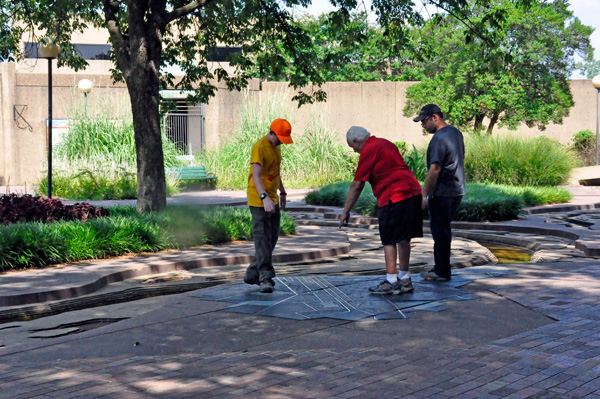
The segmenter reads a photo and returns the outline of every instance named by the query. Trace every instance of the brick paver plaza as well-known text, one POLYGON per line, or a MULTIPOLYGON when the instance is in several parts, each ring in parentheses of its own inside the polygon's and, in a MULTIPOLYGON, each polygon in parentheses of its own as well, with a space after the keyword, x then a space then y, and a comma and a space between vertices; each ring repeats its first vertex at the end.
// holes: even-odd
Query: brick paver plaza
MULTIPOLYGON (((376 230, 350 229, 346 233, 350 251, 331 252, 333 246, 315 232, 313 241, 304 242, 305 251, 323 251, 327 259, 287 259, 277 267, 280 300, 253 294, 255 288, 238 284, 245 264, 206 265, 189 271, 189 278, 172 284, 194 281, 215 281, 224 284, 192 291, 66 312, 30 321, 6 321, 0 324, 0 398, 17 398, 353 398, 600 398, 600 261, 596 247, 600 237, 597 212, 562 209, 560 213, 542 213, 507 225, 497 235, 507 242, 535 243, 537 262, 499 265, 485 261, 487 252, 458 234, 453 247, 453 259, 467 268, 457 270, 472 280, 458 288, 429 286, 414 276, 417 298, 408 306, 384 299, 391 311, 421 306, 420 311, 401 313, 407 317, 377 317, 372 300, 347 289, 353 284, 365 285, 377 278, 374 274, 383 270, 383 256, 376 240, 376 230), (348 305, 352 311, 361 311, 357 303, 369 305, 372 313, 364 317, 329 317, 325 312, 330 308, 337 314, 348 305), (285 309, 292 309, 295 317, 286 317, 285 309), (311 298, 301 297, 301 286, 311 298), (291 291, 281 288, 286 281, 291 291), (468 259, 480 259, 473 266, 468 259), (487 278, 473 278, 478 272, 487 278)), ((414 271, 431 264, 430 237, 413 244, 414 271)), ((84 294, 88 295, 124 291, 141 281, 139 277, 84 294)), ((14 292, 29 300, 28 304, 0 307, 0 313, 30 305, 34 294, 23 296, 28 287, 20 285, 14 292)), ((328 237, 328 218, 308 218, 328 237)), ((285 236, 279 244, 283 260, 287 244, 298 238, 285 236)), ((470 235, 490 230, 491 226, 472 226, 470 235)), ((68 295, 68 277, 55 283, 68 295)), ((9 275, 0 275, 0 285, 10 286, 9 275)), ((307 241, 313 230, 304 230, 307 241)), ((0 294, 10 297, 7 287, 0 294)), ((229 247, 223 253, 235 255, 229 247)))

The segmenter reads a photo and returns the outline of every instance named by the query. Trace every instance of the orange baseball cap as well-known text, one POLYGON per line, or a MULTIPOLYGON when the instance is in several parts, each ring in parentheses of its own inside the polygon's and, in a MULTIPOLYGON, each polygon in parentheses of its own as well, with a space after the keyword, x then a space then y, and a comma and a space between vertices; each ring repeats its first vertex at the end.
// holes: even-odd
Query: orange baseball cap
POLYGON ((293 142, 291 135, 291 127, 290 123, 286 120, 281 118, 277 118, 271 123, 270 130, 274 132, 277 136, 279 140, 282 144, 292 144, 293 142))

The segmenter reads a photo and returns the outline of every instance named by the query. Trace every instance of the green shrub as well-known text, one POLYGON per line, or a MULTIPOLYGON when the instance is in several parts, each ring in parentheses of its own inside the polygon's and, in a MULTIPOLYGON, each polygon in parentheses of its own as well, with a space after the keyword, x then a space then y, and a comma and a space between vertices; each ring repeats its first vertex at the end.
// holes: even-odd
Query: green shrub
POLYGON ((393 142, 393 143, 398 149, 403 157, 404 157, 405 154, 408 148, 407 143, 404 141, 395 141, 397 142, 393 142))
MULTIPOLYGON (((130 253, 154 252, 170 248, 186 248, 208 244, 215 244, 237 240, 247 240, 251 238, 251 216, 248 208, 238 208, 220 207, 214 208, 182 207, 168 206, 164 212, 154 213, 137 213, 134 207, 116 207, 111 209, 111 216, 93 219, 83 222, 58 222, 50 224, 36 223, 20 223, 0 226, 0 271, 43 266, 59 263, 110 257, 130 253)), ((296 232, 295 223, 289 215, 282 213, 281 234, 292 234, 296 232)))
POLYGON ((246 94, 240 114, 240 125, 226 142, 217 149, 205 151, 202 158, 208 169, 219 177, 217 187, 221 189, 245 190, 247 186, 250 167, 250 156, 252 147, 256 141, 269 132, 269 127, 272 120, 279 117, 288 119, 292 125, 294 144, 281 146, 282 160, 281 175, 286 188, 305 188, 318 186, 328 183, 352 178, 356 167, 358 156, 351 152, 349 148, 341 143, 334 132, 324 127, 325 123, 313 112, 310 120, 303 133, 295 126, 292 112, 283 107, 286 94, 282 92, 281 97, 274 96, 268 104, 260 104, 250 95, 246 94))
POLYGON ((577 164, 573 153, 565 149, 557 142, 543 136, 532 139, 525 139, 512 136, 472 136, 468 137, 465 143, 466 148, 465 169, 467 181, 476 182, 487 182, 517 186, 521 185, 532 186, 556 186, 566 182, 572 169, 577 164))
POLYGON ((411 150, 407 150, 403 156, 404 161, 411 170, 415 176, 419 181, 425 181, 427 173, 427 156, 426 149, 417 149, 417 147, 413 145, 411 150))
MULTIPOLYGON (((71 119, 71 126, 56 145, 53 157, 53 194, 59 197, 71 199, 133 199, 137 197, 137 168, 133 124, 130 114, 112 117, 107 114, 91 118, 76 113, 75 117, 71 119)), ((163 133, 162 140, 165 167, 184 166, 184 162, 178 159, 179 154, 174 144, 163 133)), ((179 192, 178 183, 174 178, 167 178, 167 194, 171 195, 179 192)), ((47 193, 47 171, 37 185, 37 191, 41 194, 47 193)))
POLYGON ((497 189, 506 194, 517 196, 523 201, 524 205, 528 207, 545 205, 569 202, 572 198, 571 193, 566 189, 562 187, 528 186, 515 186, 490 184, 470 183, 469 185, 472 195, 478 195, 475 193, 476 187, 486 187, 490 189, 497 189))
POLYGON ((583 130, 573 135, 572 144, 573 148, 577 150, 584 150, 588 149, 595 148, 596 136, 592 131, 588 130, 583 130))
POLYGON ((583 130, 573 135, 572 144, 572 149, 577 155, 582 166, 590 166, 595 165, 596 155, 596 134, 588 130, 583 130))
MULTIPOLYGON (((133 199, 137 198, 137 174, 128 167, 103 165, 91 170, 87 165, 77 166, 74 162, 72 171, 61 170, 53 171, 53 193, 55 197, 77 200, 108 200, 133 199)), ((167 175, 166 180, 167 195, 173 195, 179 193, 179 181, 167 175)), ((42 193, 47 193, 47 176, 38 181, 37 192, 42 193)))
MULTIPOLYGON (((520 187, 492 184, 470 183, 467 186, 467 192, 457 213, 455 220, 480 222, 481 221, 499 221, 516 219, 521 212, 524 206, 535 206, 547 204, 567 202, 571 199, 571 194, 565 189, 561 187, 520 187)), ((308 205, 344 206, 351 182, 343 182, 324 186, 308 193, 305 199, 308 205)), ((368 184, 353 209, 354 212, 367 216, 375 217, 377 213, 377 203, 368 184)))

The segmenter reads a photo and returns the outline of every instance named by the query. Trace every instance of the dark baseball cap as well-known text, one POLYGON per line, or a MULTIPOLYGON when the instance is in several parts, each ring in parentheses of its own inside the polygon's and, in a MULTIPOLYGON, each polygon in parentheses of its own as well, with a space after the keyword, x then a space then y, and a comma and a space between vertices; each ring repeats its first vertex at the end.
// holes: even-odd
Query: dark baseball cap
POLYGON ((435 104, 427 104, 420 110, 420 114, 412 121, 416 122, 420 122, 427 117, 428 117, 435 114, 441 114, 443 115, 441 110, 440 107, 435 104))

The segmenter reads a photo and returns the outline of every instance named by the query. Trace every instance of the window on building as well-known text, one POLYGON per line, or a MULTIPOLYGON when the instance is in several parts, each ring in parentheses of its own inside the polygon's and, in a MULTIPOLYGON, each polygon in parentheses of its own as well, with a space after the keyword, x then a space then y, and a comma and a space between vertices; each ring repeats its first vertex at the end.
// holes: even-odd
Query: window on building
POLYGON ((242 52, 240 47, 216 47, 213 51, 207 58, 208 61, 217 62, 230 62, 230 55, 236 55, 242 52))
MULTIPOLYGON (((86 60, 110 60, 109 52, 111 51, 111 45, 107 44, 75 44, 76 49, 81 57, 86 60)), ((39 43, 26 42, 24 43, 25 57, 28 58, 41 58, 38 52, 38 47, 39 43)))

